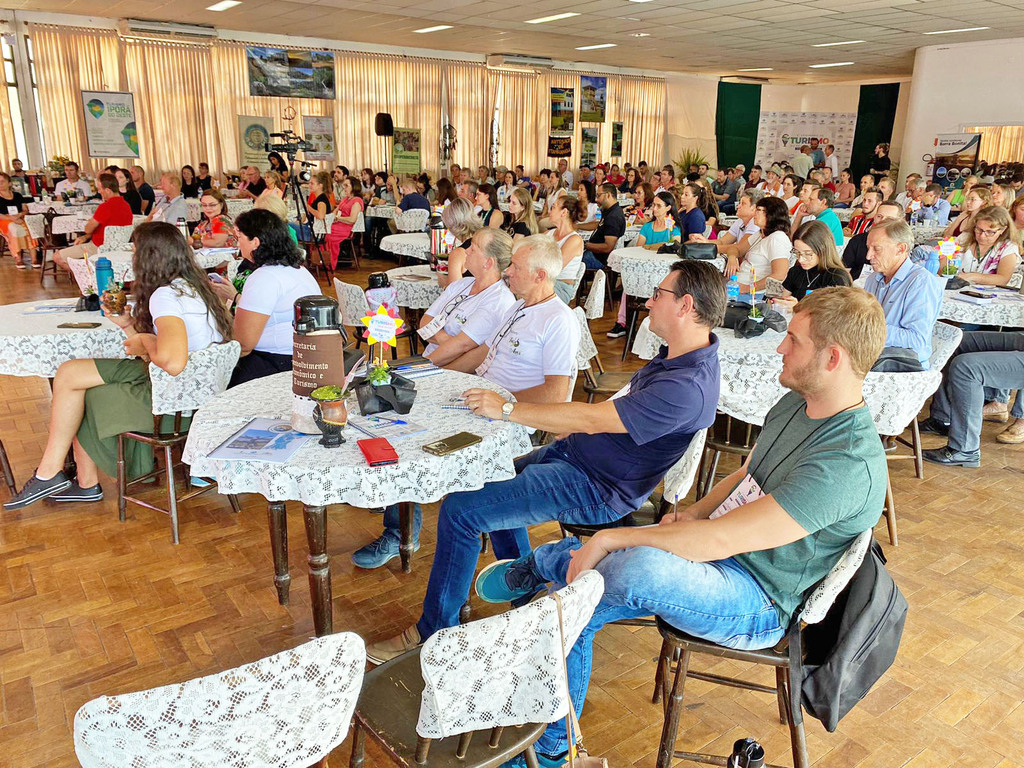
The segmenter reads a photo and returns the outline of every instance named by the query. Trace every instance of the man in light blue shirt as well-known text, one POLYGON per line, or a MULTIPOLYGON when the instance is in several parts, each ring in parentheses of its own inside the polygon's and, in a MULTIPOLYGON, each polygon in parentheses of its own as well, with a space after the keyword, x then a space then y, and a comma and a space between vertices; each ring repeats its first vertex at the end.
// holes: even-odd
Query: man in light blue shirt
POLYGON ((824 151, 819 146, 819 140, 816 138, 811 138, 810 140, 811 158, 815 168, 824 166, 826 162, 826 157, 824 151))
POLYGON ((815 215, 816 219, 827 225, 832 233, 837 248, 842 248, 844 241, 844 236, 842 225, 832 207, 835 200, 835 193, 828 188, 820 187, 812 191, 808 200, 807 207, 809 212, 815 215))
POLYGON ((932 346, 932 334, 942 304, 944 285, 943 281, 909 259, 914 243, 912 231, 907 223, 901 220, 877 222, 867 234, 867 260, 875 271, 866 280, 865 289, 879 300, 885 315, 887 328, 886 347, 910 349, 916 354, 924 369, 928 369, 932 346))
POLYGON ((951 209, 951 205, 943 196, 943 188, 938 184, 933 183, 928 185, 921 197, 921 208, 919 212, 919 219, 929 221, 933 224, 944 226, 948 224, 951 209))

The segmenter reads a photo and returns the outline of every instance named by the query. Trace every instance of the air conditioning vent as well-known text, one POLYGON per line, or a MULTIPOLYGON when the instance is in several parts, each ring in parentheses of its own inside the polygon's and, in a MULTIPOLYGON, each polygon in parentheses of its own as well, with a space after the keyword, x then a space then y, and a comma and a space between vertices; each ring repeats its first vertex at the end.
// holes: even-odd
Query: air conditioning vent
POLYGON ((541 69, 552 69, 555 63, 551 58, 516 54, 490 54, 487 58, 487 67, 495 69, 506 69, 515 70, 519 69, 526 71, 541 69))
POLYGON ((123 37, 139 37, 164 38, 190 42, 210 42, 216 37, 216 30, 213 26, 130 19, 120 19, 118 27, 119 34, 123 37))

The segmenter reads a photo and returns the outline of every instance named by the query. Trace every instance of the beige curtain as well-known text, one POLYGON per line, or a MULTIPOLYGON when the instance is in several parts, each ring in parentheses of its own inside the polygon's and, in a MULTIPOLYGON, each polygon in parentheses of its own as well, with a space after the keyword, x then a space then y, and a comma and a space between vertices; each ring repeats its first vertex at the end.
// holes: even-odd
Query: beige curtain
MULTIPOLYGON (((630 161, 635 165, 643 160, 656 167, 664 152, 665 133, 666 88, 665 80, 627 76, 616 77, 615 92, 615 121, 623 121, 623 152, 619 162, 630 161)), ((606 124, 608 131, 607 145, 602 138, 602 145, 610 149, 610 124, 606 124)))
POLYGON ((1006 125, 1002 126, 979 126, 963 128, 964 133, 982 133, 979 159, 989 163, 1018 162, 1024 157, 1024 125, 1006 125))
POLYGON ((494 101, 488 101, 489 87, 486 68, 478 64, 452 62, 445 65, 444 70, 449 118, 456 131, 456 147, 450 162, 473 168, 488 161, 489 133, 494 101))
MULTIPOLYGON (((113 30, 98 30, 30 24, 29 33, 32 41, 46 155, 50 157, 59 154, 77 160, 84 170, 95 173, 111 162, 110 158, 89 158, 80 90, 124 91, 125 87, 121 62, 121 41, 113 30)), ((136 94, 136 109, 140 99, 136 94)))

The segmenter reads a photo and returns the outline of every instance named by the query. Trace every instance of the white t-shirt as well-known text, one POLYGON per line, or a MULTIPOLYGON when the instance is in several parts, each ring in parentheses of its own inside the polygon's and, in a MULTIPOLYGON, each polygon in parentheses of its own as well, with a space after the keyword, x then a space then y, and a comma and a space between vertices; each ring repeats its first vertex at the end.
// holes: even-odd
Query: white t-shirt
POLYGON ((760 230, 754 222, 753 217, 744 225, 741 219, 737 219, 729 228, 727 234, 733 236, 735 242, 739 242, 745 235, 750 235, 752 241, 755 236, 759 234, 760 230))
POLYGON ((171 286, 164 286, 155 290, 149 300, 149 308, 154 324, 157 319, 165 317, 177 317, 185 323, 189 353, 203 349, 214 343, 222 341, 223 337, 217 329, 215 320, 204 302, 182 277, 172 281, 171 286))
POLYGON ((573 174, 570 170, 567 170, 561 174, 561 177, 565 186, 567 187, 571 187, 574 179, 573 174))
POLYGON ((580 329, 573 312, 566 303, 554 296, 548 300, 525 308, 521 300, 516 302, 488 341, 489 352, 483 363, 477 368, 476 373, 513 392, 544 384, 546 376, 572 376, 577 368, 577 354, 580 341, 580 329))
POLYGON ((93 195, 92 190, 88 182, 81 178, 74 182, 65 178, 57 183, 54 190, 55 196, 59 198, 64 191, 68 192, 68 194, 74 196, 77 191, 81 191, 82 195, 87 198, 93 195))
POLYGON ((771 263, 778 259, 785 259, 788 265, 792 249, 792 244, 785 232, 777 231, 765 238, 760 233, 751 237, 751 244, 743 261, 740 266, 738 277, 738 282, 743 285, 751 285, 752 271, 756 273, 757 280, 762 280, 771 274, 771 263))
MULTIPOLYGON (((432 322, 420 330, 425 330, 436 321, 444 322, 440 329, 453 338, 463 333, 477 344, 483 343, 492 337, 498 326, 517 300, 502 279, 478 293, 469 295, 476 278, 468 276, 451 283, 424 314, 432 318, 432 322)), ((425 354, 434 351, 438 345, 431 343, 426 347, 425 354)), ((434 336, 436 329, 427 335, 434 336)))
POLYGON ((292 326, 295 299, 305 296, 322 294, 317 280, 303 267, 296 268, 283 265, 265 265, 257 269, 247 278, 237 305, 240 309, 268 316, 268 320, 254 349, 262 352, 291 355, 293 351, 293 331, 292 326))

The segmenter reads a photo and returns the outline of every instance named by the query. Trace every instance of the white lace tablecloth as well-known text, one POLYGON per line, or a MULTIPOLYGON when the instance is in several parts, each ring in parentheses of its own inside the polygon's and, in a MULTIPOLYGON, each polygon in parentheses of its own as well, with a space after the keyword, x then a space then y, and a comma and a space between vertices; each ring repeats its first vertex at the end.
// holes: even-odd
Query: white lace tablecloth
POLYGON ((428 261, 430 257, 430 237, 428 233, 422 232, 404 233, 386 236, 381 240, 380 247, 384 251, 424 261, 428 261))
POLYGON ((125 338, 123 331, 97 312, 59 312, 43 314, 25 314, 25 311, 39 305, 66 305, 73 308, 77 298, 37 301, 0 306, 0 375, 53 377, 61 364, 71 359, 104 358, 120 359, 125 357, 123 345, 125 338), (93 329, 61 329, 56 326, 72 322, 99 322, 101 327, 93 329))
POLYGON ((437 272, 432 270, 429 265, 417 265, 388 270, 387 275, 392 286, 396 289, 398 297, 398 306, 411 309, 427 309, 441 294, 443 290, 438 283, 437 272), (428 280, 407 280, 402 278, 409 275, 431 278, 428 280))
MULTIPOLYGON (((608 267, 620 273, 624 292, 628 295, 641 298, 649 298, 653 293, 653 289, 669 274, 671 265, 679 260, 678 256, 658 254, 640 247, 634 247, 614 250, 608 260, 608 267)), ((722 257, 709 261, 720 271, 724 269, 725 261, 722 257)))
MULTIPOLYGON (((447 370, 441 374, 416 380, 417 396, 411 412, 402 418, 426 428, 426 432, 391 441, 401 460, 395 466, 369 467, 355 441, 364 437, 351 426, 344 431, 346 443, 335 449, 322 448, 315 437, 284 464, 209 459, 208 454, 255 417, 290 419, 292 404, 291 373, 282 373, 238 386, 209 401, 194 417, 184 451, 184 460, 198 476, 216 478, 220 494, 259 493, 269 501, 298 501, 310 505, 347 504, 361 508, 378 508, 403 501, 431 503, 452 492, 475 490, 490 482, 514 477, 514 459, 533 450, 526 429, 519 425, 476 417, 467 411, 442 410, 440 405, 471 387, 485 387, 509 395, 483 378, 447 370), (482 442, 442 457, 427 454, 420 446, 463 431, 482 436, 482 442)), ((354 394, 349 403, 350 413, 359 413, 354 394)))
POLYGON ((52 222, 52 232, 56 235, 68 235, 80 233, 85 231, 86 226, 92 217, 91 213, 78 211, 68 214, 61 214, 55 217, 52 222))
POLYGON ((241 198, 239 199, 230 199, 226 201, 228 215, 233 219, 241 213, 242 213, 253 208, 254 202, 252 199, 241 198))
POLYGON ((395 218, 396 210, 396 206, 384 204, 386 205, 371 206, 367 206, 365 210, 365 215, 368 217, 373 217, 391 219, 395 218))
MULTIPOLYGON (((134 276, 132 265, 133 252, 129 251, 115 251, 99 254, 95 254, 89 257, 93 274, 95 273, 95 265, 98 258, 104 257, 110 260, 115 280, 122 283, 134 281, 134 276)), ((201 250, 194 253, 197 262, 202 269, 212 269, 226 262, 237 261, 226 254, 208 253, 201 250)))
POLYGON ((49 202, 34 202, 28 204, 28 212, 32 214, 44 214, 52 207, 58 215, 64 215, 85 216, 87 221, 100 205, 97 203, 87 203, 67 205, 60 201, 53 201, 49 202))
POLYGON ((946 226, 935 226, 928 224, 922 224, 912 228, 914 237, 915 245, 923 245, 933 243, 941 238, 946 226))

